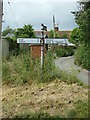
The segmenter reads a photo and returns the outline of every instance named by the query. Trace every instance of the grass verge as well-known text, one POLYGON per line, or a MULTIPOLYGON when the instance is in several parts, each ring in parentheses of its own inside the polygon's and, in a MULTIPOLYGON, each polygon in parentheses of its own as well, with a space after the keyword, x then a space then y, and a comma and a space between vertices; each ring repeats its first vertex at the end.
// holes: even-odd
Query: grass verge
MULTIPOLYGON (((2 71, 3 73, 2 75, 3 83, 10 84, 18 85, 22 85, 27 83, 29 84, 33 82, 41 82, 41 70, 40 59, 35 60, 33 59, 31 64, 30 57, 29 55, 24 53, 25 54, 20 54, 17 56, 9 56, 11 57, 7 60, 3 59, 2 71)), ((42 82, 49 82, 55 80, 57 78, 58 78, 63 81, 67 83, 67 84, 78 83, 78 85, 83 85, 83 83, 78 80, 76 76, 68 74, 56 68, 54 61, 54 57, 52 53, 50 52, 48 52, 45 56, 45 61, 43 69, 43 78, 42 82)))

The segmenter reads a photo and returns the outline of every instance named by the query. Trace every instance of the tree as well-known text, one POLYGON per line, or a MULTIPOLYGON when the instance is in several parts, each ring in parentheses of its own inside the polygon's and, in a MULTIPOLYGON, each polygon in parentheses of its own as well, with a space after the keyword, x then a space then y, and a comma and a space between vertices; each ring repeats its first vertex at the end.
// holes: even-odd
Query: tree
POLYGON ((58 32, 55 32, 55 38, 59 38, 59 36, 58 32))
POLYGON ((2 35, 5 36, 9 33, 14 33, 14 30, 8 26, 4 31, 3 29, 2 35))
POLYGON ((67 38, 68 35, 67 34, 63 34, 63 38, 67 38))
POLYGON ((24 25, 24 27, 22 28, 18 28, 16 32, 15 33, 16 38, 17 37, 30 38, 35 37, 34 30, 31 25, 24 25))
MULTIPOLYGON (((31 25, 24 25, 23 28, 18 28, 16 32, 15 33, 15 37, 13 39, 15 40, 16 37, 16 39, 19 38, 35 38, 34 30, 31 25)), ((17 44, 17 53, 18 55, 19 48, 19 44, 17 44)))
POLYGON ((77 24, 78 24, 81 34, 81 39, 83 43, 84 41, 86 45, 90 39, 90 4, 90 0, 89 1, 89 2, 79 2, 80 6, 80 10, 74 13, 75 15, 75 19, 77 24))
POLYGON ((50 30, 49 34, 49 38, 54 38, 54 34, 53 30, 50 30))
POLYGON ((79 36, 80 41, 80 45, 77 50, 75 54, 75 60, 77 64, 81 65, 81 66, 90 70, 90 61, 89 56, 90 52, 89 48, 90 34, 90 0, 87 2, 80 2, 79 1, 80 7, 79 11, 74 12, 75 16, 76 23, 78 24, 80 33, 80 38, 79 36))
POLYGON ((74 44, 76 45, 77 48, 80 42, 80 35, 81 37, 79 28, 74 28, 72 32, 71 33, 69 41, 74 44))
MULTIPOLYGON (((49 38, 54 38, 54 31, 52 30, 50 30, 49 34, 49 38)), ((58 32, 55 31, 55 38, 59 38, 59 36, 58 32)))
POLYGON ((8 37, 7 39, 9 42, 9 49, 12 53, 12 50, 14 54, 18 54, 19 48, 19 44, 17 44, 17 38, 30 38, 35 37, 34 30, 31 25, 24 25, 23 28, 18 28, 17 30, 15 29, 13 30, 12 28, 8 27, 3 31, 3 35, 5 36, 9 33, 13 33, 15 35, 11 38, 8 37))

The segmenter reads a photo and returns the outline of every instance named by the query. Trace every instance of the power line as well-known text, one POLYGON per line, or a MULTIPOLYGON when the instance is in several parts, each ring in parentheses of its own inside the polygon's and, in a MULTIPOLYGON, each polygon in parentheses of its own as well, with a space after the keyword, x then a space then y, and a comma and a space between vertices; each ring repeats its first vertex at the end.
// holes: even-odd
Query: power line
POLYGON ((11 0, 8 0, 8 3, 10 7, 11 13, 14 19, 15 23, 18 29, 18 25, 14 14, 10 1, 11 0))

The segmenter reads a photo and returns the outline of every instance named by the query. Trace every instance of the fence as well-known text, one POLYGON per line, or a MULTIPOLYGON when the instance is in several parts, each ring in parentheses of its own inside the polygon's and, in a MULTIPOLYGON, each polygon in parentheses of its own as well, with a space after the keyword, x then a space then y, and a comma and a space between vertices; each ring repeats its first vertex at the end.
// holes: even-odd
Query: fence
POLYGON ((9 53, 9 43, 6 39, 2 39, 2 55, 4 58, 8 57, 9 53))

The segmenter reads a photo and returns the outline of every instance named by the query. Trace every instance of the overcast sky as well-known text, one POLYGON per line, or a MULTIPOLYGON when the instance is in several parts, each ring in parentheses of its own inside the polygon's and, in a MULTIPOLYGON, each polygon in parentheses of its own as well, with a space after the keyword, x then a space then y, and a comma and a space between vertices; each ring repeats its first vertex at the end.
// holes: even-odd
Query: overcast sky
POLYGON ((58 25, 59 23, 59 29, 64 30, 71 30, 76 27, 77 27, 77 24, 75 23, 74 16, 71 12, 72 11, 76 11, 78 8, 78 3, 77 5, 76 0, 63 0, 63 2, 59 0, 4 0, 4 14, 3 19, 5 22, 3 24, 3 29, 4 29, 8 26, 13 27, 11 28, 23 27, 24 24, 31 24, 35 30, 40 30, 41 28, 41 23, 45 23, 43 24, 47 25, 48 29, 49 30, 53 28, 52 20, 53 16, 54 13, 55 17, 55 21, 58 25), (10 1, 10 4, 8 4, 8 1, 10 1), (38 2, 35 2, 36 1, 38 2))

